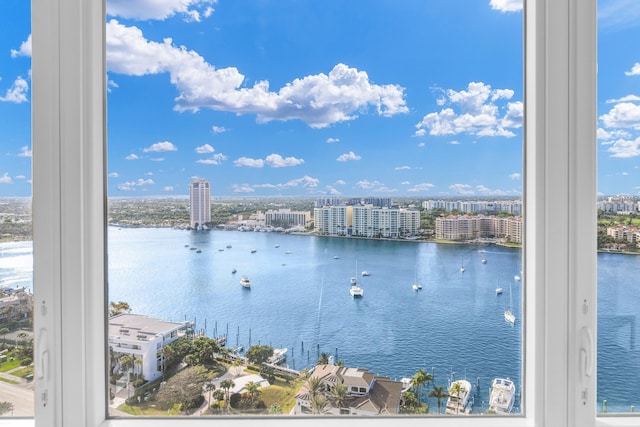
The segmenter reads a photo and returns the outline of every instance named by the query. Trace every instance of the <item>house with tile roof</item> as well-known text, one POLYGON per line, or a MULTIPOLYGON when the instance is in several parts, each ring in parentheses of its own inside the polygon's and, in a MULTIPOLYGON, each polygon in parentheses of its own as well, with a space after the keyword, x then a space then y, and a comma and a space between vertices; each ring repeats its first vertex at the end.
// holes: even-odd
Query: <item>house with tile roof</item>
MULTIPOLYGON (((322 412, 331 415, 394 415, 399 413, 403 386, 402 382, 390 380, 386 377, 379 377, 365 369, 353 368, 331 365, 318 365, 310 372, 309 379, 314 378, 320 382, 320 389, 318 393, 326 399, 327 403, 322 412), (342 384, 346 389, 346 400, 338 407, 332 397, 332 392, 337 384, 342 384)), ((313 401, 315 397, 309 387, 307 382, 295 397, 296 401, 295 414, 313 414, 313 401)))

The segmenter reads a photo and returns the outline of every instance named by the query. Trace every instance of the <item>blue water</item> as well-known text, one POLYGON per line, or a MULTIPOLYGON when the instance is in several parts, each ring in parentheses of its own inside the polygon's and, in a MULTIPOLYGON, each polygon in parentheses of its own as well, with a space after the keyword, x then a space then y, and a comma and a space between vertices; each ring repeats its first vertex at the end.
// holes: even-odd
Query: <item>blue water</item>
MULTIPOLYGON (((263 344, 288 348, 287 365, 299 370, 313 366, 321 351, 336 357, 348 366, 365 368, 393 379, 412 376, 420 368, 434 374, 436 385, 447 385, 451 379, 467 378, 475 387, 475 411, 486 409, 490 381, 495 377, 511 377, 519 387, 522 383, 522 315, 521 306, 523 282, 513 279, 521 270, 521 250, 494 246, 482 247, 428 243, 328 238, 264 233, 219 231, 199 232, 164 229, 109 229, 109 301, 127 301, 135 312, 172 321, 191 320, 210 337, 228 333, 229 346, 263 344), (366 295, 354 301, 348 294, 349 280, 355 274, 366 295), (517 321, 515 327, 504 320, 502 311, 509 306, 509 288, 517 321), (239 280, 244 273, 252 280, 251 290, 240 287, 239 280), (416 292, 410 288, 416 277, 424 290, 416 292), (501 296, 494 295, 497 285, 505 290, 501 296), (361 277, 362 270, 370 271, 371 276, 361 277)), ((609 412, 626 411, 640 402, 640 349, 635 322, 640 312, 640 256, 598 254, 598 411, 602 410, 601 402, 606 399, 609 412)), ((0 243, 0 285, 32 288, 32 246, 30 242, 0 243)), ((435 410, 437 402, 426 399, 435 410)))

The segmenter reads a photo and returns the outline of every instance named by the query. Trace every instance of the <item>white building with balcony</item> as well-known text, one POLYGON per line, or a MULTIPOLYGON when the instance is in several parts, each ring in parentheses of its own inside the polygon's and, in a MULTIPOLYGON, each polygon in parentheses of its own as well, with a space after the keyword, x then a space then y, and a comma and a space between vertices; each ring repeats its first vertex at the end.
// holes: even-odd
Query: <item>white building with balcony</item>
POLYGON ((127 354, 142 360, 142 370, 143 378, 148 381, 153 381, 161 376, 164 368, 164 360, 161 349, 186 333, 191 324, 190 322, 169 322, 136 314, 120 314, 109 318, 108 339, 109 348, 114 352, 127 354))

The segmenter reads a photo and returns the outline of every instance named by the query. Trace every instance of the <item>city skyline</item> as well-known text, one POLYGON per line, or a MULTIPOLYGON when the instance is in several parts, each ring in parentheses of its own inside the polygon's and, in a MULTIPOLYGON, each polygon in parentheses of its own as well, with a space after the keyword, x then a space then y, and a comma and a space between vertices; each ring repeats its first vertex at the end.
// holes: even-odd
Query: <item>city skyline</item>
MULTIPOLYGON (((523 136, 522 2, 514 0, 450 1, 355 2, 259 1, 200 0, 141 2, 111 0, 107 2, 108 197, 188 195, 190 181, 195 178, 210 180, 212 197, 253 196, 343 196, 366 193, 383 197, 521 197, 523 136)), ((600 194, 640 194, 640 53, 629 48, 640 32, 640 4, 622 0, 599 1, 599 95, 598 123, 599 187, 600 194)), ((30 105, 31 101, 29 7, 12 0, 0 4, 3 22, 0 44, 0 136, 3 160, 0 164, 0 197, 31 195, 30 105)))

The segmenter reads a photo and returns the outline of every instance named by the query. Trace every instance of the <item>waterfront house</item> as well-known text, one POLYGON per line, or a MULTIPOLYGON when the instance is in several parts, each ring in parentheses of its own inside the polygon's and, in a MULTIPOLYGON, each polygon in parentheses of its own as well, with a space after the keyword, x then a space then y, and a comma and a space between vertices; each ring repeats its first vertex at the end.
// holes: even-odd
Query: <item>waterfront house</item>
MULTIPOLYGON (((351 368, 332 365, 317 365, 310 374, 308 378, 318 378, 321 384, 320 391, 329 403, 322 413, 333 415, 394 415, 399 413, 402 391, 402 382, 393 381, 386 377, 379 377, 365 369, 351 368), (336 406, 332 398, 332 390, 338 384, 343 384, 347 391, 346 398, 340 407, 336 406)), ((305 384, 296 396, 295 414, 312 414, 312 403, 313 397, 311 392, 305 384)))

